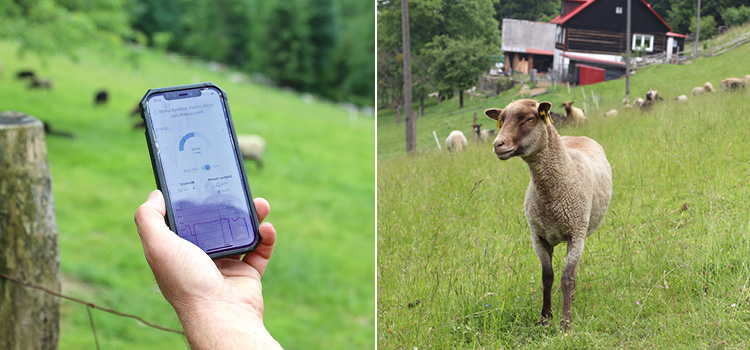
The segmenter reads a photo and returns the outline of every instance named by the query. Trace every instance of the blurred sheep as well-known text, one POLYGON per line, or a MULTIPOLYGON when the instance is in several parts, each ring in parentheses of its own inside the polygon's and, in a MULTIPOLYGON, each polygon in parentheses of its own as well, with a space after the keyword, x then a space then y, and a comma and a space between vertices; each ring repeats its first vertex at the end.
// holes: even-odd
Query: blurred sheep
POLYGON ((453 130, 446 139, 445 142, 446 149, 450 152, 456 152, 461 150, 467 147, 468 143, 467 139, 462 132, 458 130, 453 130))
POLYGON ((242 157, 245 159, 249 159, 255 161, 259 169, 262 169, 263 165, 263 156, 266 149, 266 142, 263 137, 258 135, 246 134, 238 134, 237 139, 242 157))
POLYGON ((703 87, 694 87, 692 90, 692 94, 695 95, 699 95, 708 92, 715 92, 715 90, 710 82, 706 82, 703 87))

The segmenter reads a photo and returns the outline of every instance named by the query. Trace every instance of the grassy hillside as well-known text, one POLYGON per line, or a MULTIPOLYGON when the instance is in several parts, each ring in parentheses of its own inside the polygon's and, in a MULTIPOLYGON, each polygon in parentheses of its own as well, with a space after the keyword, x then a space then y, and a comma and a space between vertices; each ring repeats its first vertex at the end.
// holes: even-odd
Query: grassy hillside
MULTIPOLYGON (((578 271, 576 292, 573 303, 573 331, 566 335, 560 332, 561 299, 560 280, 565 254, 564 244, 557 247, 553 262, 556 274, 552 295, 553 322, 547 329, 538 325, 542 301, 541 268, 530 243, 528 227, 523 212, 523 200, 529 177, 525 162, 516 158, 501 163, 493 154, 490 144, 474 145, 457 155, 437 151, 431 132, 436 129, 442 140, 452 128, 469 132, 472 110, 478 110, 485 126, 492 125, 480 113, 486 107, 504 107, 512 97, 508 94, 484 100, 473 100, 458 114, 455 107, 431 107, 419 122, 420 152, 412 156, 403 155, 399 145, 379 144, 378 187, 378 344, 384 348, 451 349, 526 349, 653 348, 698 349, 711 348, 744 349, 750 347, 747 336, 750 330, 750 186, 750 92, 704 96, 679 105, 670 99, 710 80, 717 87, 722 78, 750 74, 750 44, 726 54, 681 66, 651 66, 635 74, 632 91, 645 93, 649 86, 662 91, 666 100, 648 113, 632 112, 609 118, 593 113, 587 126, 561 128, 562 135, 587 135, 603 145, 613 170, 614 191, 612 203, 601 227, 588 239, 578 271)), ((605 96, 602 110, 620 105, 625 82, 613 81, 584 88, 605 96)), ((400 141, 403 131, 383 112, 378 119, 378 139, 400 141)), ((539 98, 558 104, 570 97, 565 87, 539 98)))
MULTIPOLYGON (((264 277, 265 321, 271 333, 288 349, 372 348, 374 344, 374 122, 368 117, 351 118, 348 112, 330 103, 312 102, 293 93, 256 85, 230 83, 226 74, 213 72, 203 63, 143 51, 138 70, 122 62, 92 53, 76 63, 52 56, 43 62, 33 56, 17 57, 15 43, 0 41, 0 59, 6 71, 0 78, 0 110, 19 110, 51 123, 53 128, 74 133, 75 139, 47 136, 59 236, 64 292, 119 311, 137 314, 149 321, 179 329, 175 314, 161 296, 143 255, 133 220, 134 211, 155 186, 143 132, 132 128, 136 120, 127 115, 149 88, 212 80, 227 91, 237 132, 264 135, 269 145, 262 172, 250 161, 246 165, 253 196, 268 198, 272 208, 268 221, 273 222, 279 234, 276 250, 264 277), (53 90, 30 90, 12 76, 20 69, 34 69, 38 75, 54 79, 53 90), (104 107, 93 107, 95 90, 108 88, 111 102, 104 107)), ((107 349, 174 349, 187 347, 181 336, 146 328, 132 320, 94 311, 100 345, 107 349)), ((93 348, 94 341, 85 307, 63 301, 60 349, 93 348)))

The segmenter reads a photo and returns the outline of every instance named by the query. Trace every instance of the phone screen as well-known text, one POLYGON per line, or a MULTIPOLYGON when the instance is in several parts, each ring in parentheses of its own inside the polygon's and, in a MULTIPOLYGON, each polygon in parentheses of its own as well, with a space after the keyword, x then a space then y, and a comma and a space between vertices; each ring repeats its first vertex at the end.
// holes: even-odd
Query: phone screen
POLYGON ((148 98, 147 106, 154 135, 154 146, 163 172, 164 184, 171 206, 174 221, 173 225, 179 236, 197 245, 210 255, 254 245, 257 236, 249 200, 231 131, 231 126, 220 90, 208 87, 156 93, 148 98))

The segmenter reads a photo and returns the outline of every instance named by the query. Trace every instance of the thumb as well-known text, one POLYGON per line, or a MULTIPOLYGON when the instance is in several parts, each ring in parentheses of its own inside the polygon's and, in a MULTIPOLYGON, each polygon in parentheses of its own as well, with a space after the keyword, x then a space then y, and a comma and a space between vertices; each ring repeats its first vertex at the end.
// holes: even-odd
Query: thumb
POLYGON ((135 214, 135 222, 147 257, 150 261, 150 254, 155 247, 166 245, 175 240, 181 239, 169 229, 164 220, 166 209, 164 198, 162 194, 158 189, 150 193, 148 198, 137 210, 135 214))

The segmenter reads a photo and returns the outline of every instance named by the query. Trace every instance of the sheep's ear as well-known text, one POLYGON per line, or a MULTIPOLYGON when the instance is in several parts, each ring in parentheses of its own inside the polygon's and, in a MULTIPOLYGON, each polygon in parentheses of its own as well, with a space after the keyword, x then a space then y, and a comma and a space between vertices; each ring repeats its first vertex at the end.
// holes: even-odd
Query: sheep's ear
POLYGON ((539 114, 543 116, 545 114, 549 113, 550 110, 552 106, 550 102, 545 102, 547 101, 539 103, 538 110, 539 114))
POLYGON ((502 113, 502 109, 498 109, 494 108, 492 109, 488 109, 484 112, 487 117, 494 120, 498 120, 501 113, 502 113))
POLYGON ((544 101, 546 102, 541 102, 538 107, 538 113, 541 119, 545 121, 548 124, 552 124, 551 116, 550 114, 551 104, 552 103, 544 101))

